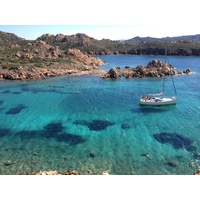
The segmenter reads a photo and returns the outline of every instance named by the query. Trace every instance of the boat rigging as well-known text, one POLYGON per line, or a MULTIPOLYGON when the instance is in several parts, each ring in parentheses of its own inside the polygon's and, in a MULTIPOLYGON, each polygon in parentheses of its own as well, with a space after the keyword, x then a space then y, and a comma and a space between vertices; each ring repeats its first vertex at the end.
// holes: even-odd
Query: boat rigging
POLYGON ((177 102, 177 95, 175 86, 173 78, 172 73, 171 74, 173 85, 175 93, 175 96, 170 97, 166 97, 165 94, 165 84, 166 68, 166 60, 167 52, 167 48, 165 48, 165 65, 163 81, 162 92, 161 92, 157 94, 148 94, 144 96, 140 97, 140 103, 138 104, 143 105, 155 106, 170 105, 175 105, 177 102))

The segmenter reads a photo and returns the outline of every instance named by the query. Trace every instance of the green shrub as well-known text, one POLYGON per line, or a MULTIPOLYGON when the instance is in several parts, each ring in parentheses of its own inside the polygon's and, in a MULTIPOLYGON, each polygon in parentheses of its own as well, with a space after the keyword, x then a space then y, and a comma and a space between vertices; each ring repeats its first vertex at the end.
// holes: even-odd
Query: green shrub
POLYGON ((18 66, 11 66, 10 65, 9 70, 13 70, 18 69, 18 66))

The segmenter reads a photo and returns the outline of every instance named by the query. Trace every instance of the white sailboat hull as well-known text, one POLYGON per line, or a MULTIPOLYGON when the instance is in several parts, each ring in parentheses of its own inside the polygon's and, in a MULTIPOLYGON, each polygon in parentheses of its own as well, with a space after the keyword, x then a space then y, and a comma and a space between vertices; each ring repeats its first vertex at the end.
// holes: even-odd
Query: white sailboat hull
POLYGON ((155 106, 170 105, 172 105, 176 104, 177 100, 177 98, 175 97, 168 98, 164 97, 159 98, 155 97, 155 98, 146 99, 145 97, 141 97, 140 100, 140 105, 144 105, 155 106))

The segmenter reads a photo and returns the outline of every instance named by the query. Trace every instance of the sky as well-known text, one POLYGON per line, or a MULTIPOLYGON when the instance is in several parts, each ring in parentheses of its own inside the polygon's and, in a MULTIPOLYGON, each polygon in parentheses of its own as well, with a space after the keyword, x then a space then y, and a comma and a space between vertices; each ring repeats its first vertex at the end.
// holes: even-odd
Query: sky
MULTIPOLYGON (((159 31, 160 27, 155 26, 123 25, 0 25, 0 30, 5 32, 14 33, 18 36, 23 38, 32 40, 36 39, 42 35, 48 33, 55 35, 60 33, 66 35, 70 35, 78 33, 83 33, 89 36, 99 40, 104 38, 105 39, 117 40, 122 39, 130 39, 136 36, 145 37, 149 36, 154 37, 165 37, 171 35, 169 36, 178 36, 183 33, 193 34, 191 33, 193 32, 185 32, 177 31, 177 34, 174 32, 170 34, 165 34, 165 32, 159 31)), ((194 32, 195 35, 199 32, 194 32)))
POLYGON ((158 38, 170 36, 171 38, 172 36, 191 35, 200 34, 200 30, 195 29, 194 31, 190 30, 185 30, 180 28, 175 31, 170 26, 168 31, 163 31, 166 27, 162 26, 148 25, 0 25, 0 31, 6 31, 4 32, 14 33, 18 36, 24 38, 28 40, 34 40, 44 34, 49 33, 55 35, 60 33, 66 35, 72 35, 78 33, 83 33, 89 36, 99 40, 104 39, 118 40, 125 39, 130 39, 136 36, 145 37, 149 36, 152 37, 158 37, 158 38))
POLYGON ((122 0, 124 1, 104 0, 99 1, 91 0, 72 0, 74 1, 62 0, 51 1, 43 0, 32 0, 28 1, 20 0, 16 1, 12 0, 8 0, 1 3, 0 22, 0 31, 14 33, 18 36, 27 39, 33 40, 46 33, 55 34, 61 33, 65 35, 70 35, 78 33, 84 33, 89 36, 99 40, 104 38, 113 40, 126 39, 130 39, 137 36, 144 37, 157 37, 157 38, 200 34, 200 28, 198 20, 199 6, 198 0, 183 1, 175 0, 162 1, 160 0, 122 0))

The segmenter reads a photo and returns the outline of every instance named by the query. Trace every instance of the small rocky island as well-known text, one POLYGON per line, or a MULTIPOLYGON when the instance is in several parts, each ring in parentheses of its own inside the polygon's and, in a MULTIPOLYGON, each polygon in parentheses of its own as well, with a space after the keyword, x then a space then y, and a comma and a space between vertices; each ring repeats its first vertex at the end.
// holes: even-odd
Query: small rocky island
POLYGON ((132 78, 154 77, 163 77, 165 74, 165 76, 181 74, 187 74, 191 73, 191 70, 189 68, 183 71, 177 70, 170 64, 166 64, 165 66, 165 63, 159 60, 151 60, 153 61, 149 62, 147 66, 144 66, 140 65, 135 68, 131 68, 128 66, 126 66, 124 70, 120 70, 120 67, 113 68, 111 69, 106 73, 101 76, 103 78, 107 78, 116 79, 121 77, 132 78))

